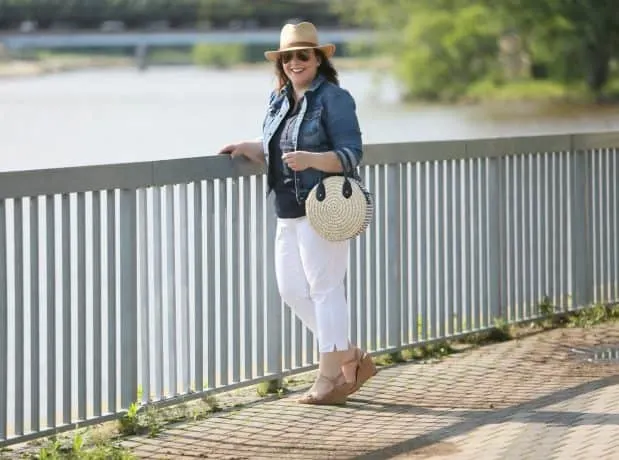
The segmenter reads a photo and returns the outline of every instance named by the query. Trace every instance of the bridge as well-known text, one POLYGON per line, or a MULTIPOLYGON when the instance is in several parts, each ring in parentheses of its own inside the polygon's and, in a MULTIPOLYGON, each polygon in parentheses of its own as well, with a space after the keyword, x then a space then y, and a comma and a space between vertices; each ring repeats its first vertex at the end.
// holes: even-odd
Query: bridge
MULTIPOLYGON (((251 44, 272 45, 279 43, 280 29, 261 29, 257 30, 223 31, 196 31, 128 32, 108 33, 96 32, 79 32, 63 33, 59 32, 19 33, 8 33, 0 34, 0 43, 10 50, 45 49, 115 48, 172 47, 189 46, 199 43, 251 44)), ((341 29, 326 29, 320 31, 320 41, 339 44, 354 41, 371 39, 374 33, 367 30, 341 29)))

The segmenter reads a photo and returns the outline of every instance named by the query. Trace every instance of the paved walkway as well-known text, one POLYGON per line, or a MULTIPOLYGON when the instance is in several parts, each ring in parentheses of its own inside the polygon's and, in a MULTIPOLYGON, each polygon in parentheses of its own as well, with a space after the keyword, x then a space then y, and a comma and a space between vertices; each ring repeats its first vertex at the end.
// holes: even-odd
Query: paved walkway
POLYGON ((299 392, 278 400, 259 403, 235 412, 225 412, 199 422, 183 424, 164 431, 158 438, 135 437, 124 445, 135 447, 137 456, 152 459, 174 458, 273 459, 474 459, 590 460, 619 459, 619 363, 589 363, 573 347, 584 349, 602 344, 619 345, 619 323, 588 329, 563 329, 539 334, 504 343, 465 351, 433 364, 408 363, 382 369, 345 407, 308 407, 295 402, 299 392))

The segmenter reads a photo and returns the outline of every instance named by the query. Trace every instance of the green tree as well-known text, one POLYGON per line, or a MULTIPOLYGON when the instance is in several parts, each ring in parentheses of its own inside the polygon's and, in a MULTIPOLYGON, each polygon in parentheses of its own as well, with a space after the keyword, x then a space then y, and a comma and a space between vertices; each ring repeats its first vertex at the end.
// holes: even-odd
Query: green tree
POLYGON ((395 55, 395 70, 406 86, 407 97, 435 100, 452 100, 462 95, 471 84, 498 73, 498 49, 497 40, 501 30, 499 18, 491 9, 472 0, 418 0, 414 1, 398 0, 379 1, 375 0, 361 0, 357 2, 345 0, 338 3, 340 11, 352 11, 351 20, 359 24, 370 25, 382 31, 383 37, 379 46, 395 55))
POLYGON ((513 27, 521 33, 534 60, 543 64, 549 69, 551 77, 564 80, 584 79, 593 93, 599 96, 610 77, 610 64, 613 57, 619 56, 619 5, 616 0, 487 0, 489 4, 493 4, 501 13, 506 27, 513 27))
POLYGON ((532 60, 534 75, 564 82, 583 81, 599 98, 610 77, 612 59, 619 57, 619 5, 616 0, 337 0, 335 8, 344 19, 382 31, 381 47, 389 51, 395 58, 397 74, 401 76, 410 96, 436 99, 457 97, 468 86, 481 79, 498 77, 498 40, 505 34, 515 34, 521 38, 525 50, 532 60))
POLYGON ((404 50, 399 57, 396 71, 408 84, 409 96, 430 99, 452 100, 462 95, 470 85, 497 72, 497 48, 498 24, 488 9, 478 4, 459 8, 453 11, 442 11, 430 10, 417 12, 412 21, 404 28, 404 36, 411 45, 404 50))
POLYGON ((229 17, 246 18, 251 16, 254 12, 254 7, 248 0, 198 0, 198 14, 200 19, 205 20, 217 20, 219 21, 229 17))

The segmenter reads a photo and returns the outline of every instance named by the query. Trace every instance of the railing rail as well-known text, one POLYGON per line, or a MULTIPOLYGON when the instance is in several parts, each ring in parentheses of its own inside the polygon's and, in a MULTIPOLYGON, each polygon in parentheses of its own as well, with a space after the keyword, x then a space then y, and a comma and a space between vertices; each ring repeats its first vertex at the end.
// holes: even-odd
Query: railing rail
MULTIPOLYGON (((261 174, 263 169, 245 161, 231 161, 225 156, 207 156, 191 158, 107 165, 84 166, 53 169, 6 172, 0 172, 0 199, 52 195, 102 190, 131 189, 187 183, 204 180, 235 178, 261 174)), ((408 162, 441 161, 501 157, 510 155, 551 152, 570 152, 609 148, 619 143, 619 132, 602 132, 562 135, 441 141, 365 145, 364 164, 372 166, 408 162)))
MULTIPOLYGON (((22 441, 81 424, 118 417, 134 401, 166 403, 310 369, 318 358, 314 338, 282 303, 277 292, 273 263, 274 218, 263 169, 247 162, 216 156, 153 162, 0 173, 0 445, 22 441)), ((367 232, 351 244, 347 292, 351 307, 351 340, 376 353, 490 328, 498 317, 513 322, 539 317, 538 303, 549 300, 560 311, 619 300, 619 132, 494 139, 373 145, 366 146, 362 174, 376 198, 376 216, 367 232)))

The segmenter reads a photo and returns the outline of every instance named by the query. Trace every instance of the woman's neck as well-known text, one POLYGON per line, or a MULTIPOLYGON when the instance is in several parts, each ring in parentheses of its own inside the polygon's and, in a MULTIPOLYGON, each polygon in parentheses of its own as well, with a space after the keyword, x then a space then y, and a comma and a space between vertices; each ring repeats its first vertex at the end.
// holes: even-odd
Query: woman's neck
POLYGON ((296 102, 300 101, 303 97, 308 88, 309 87, 297 87, 293 86, 293 90, 294 96, 296 102))

